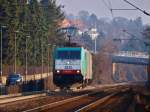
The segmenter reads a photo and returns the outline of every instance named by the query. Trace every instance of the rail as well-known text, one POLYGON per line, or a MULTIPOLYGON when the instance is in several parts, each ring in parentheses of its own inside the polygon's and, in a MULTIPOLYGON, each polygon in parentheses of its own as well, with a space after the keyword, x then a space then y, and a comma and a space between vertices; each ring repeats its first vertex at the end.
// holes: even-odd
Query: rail
MULTIPOLYGON (((58 109, 61 104, 61 108, 63 106, 67 106, 65 105, 70 104, 74 102, 78 102, 82 103, 80 101, 84 99, 88 99, 88 97, 91 97, 92 98, 90 102, 92 101, 92 102, 96 101, 99 96, 99 98, 107 97, 107 98, 112 96, 115 94, 111 95, 113 93, 106 92, 105 94, 103 91, 99 90, 95 90, 94 92, 89 93, 79 96, 75 97, 60 101, 52 103, 51 103, 44 105, 38 107, 23 111, 23 112, 27 112, 40 111, 51 110, 53 108, 57 109, 58 106, 58 109), (96 97, 97 96, 98 94, 98 97, 96 97), (111 96, 108 96, 109 95, 111 96)), ((109 89, 108 87, 107 89, 109 89)))
POLYGON ((103 98, 96 101, 97 102, 90 103, 90 104, 83 107, 75 111, 76 112, 85 112, 92 108, 93 108, 99 105, 100 103, 104 103, 105 102, 116 95, 116 93, 115 93, 113 94, 112 94, 103 98))
POLYGON ((4 99, 0 101, 0 105, 11 103, 13 103, 19 101, 26 100, 39 97, 46 96, 46 93, 42 93, 42 94, 31 95, 23 96, 19 96, 7 99, 4 99))
POLYGON ((16 98, 17 97, 30 95, 43 93, 45 91, 36 91, 32 92, 26 92, 13 94, 6 95, 2 95, 0 96, 0 100, 2 100, 10 98, 16 98))
POLYGON ((71 98, 64 100, 52 103, 44 105, 31 109, 23 111, 24 112, 29 112, 36 111, 40 110, 41 111, 46 109, 55 107, 63 104, 66 103, 70 102, 81 99, 82 98, 86 97, 90 94, 87 94, 83 95, 71 98))
MULTIPOLYGON (((131 96, 133 95, 128 95, 130 96, 126 95, 131 93, 127 93, 127 91, 125 92, 120 92, 112 93, 112 94, 105 97, 97 100, 97 101, 90 103, 90 104, 80 108, 81 109, 79 109, 74 112, 88 112, 94 110, 96 112, 101 109, 101 112, 109 111, 113 111, 113 108, 111 108, 112 104, 116 104, 118 100, 120 103, 128 99, 128 100, 130 99, 131 101, 133 97, 131 96)), ((127 106, 123 106, 122 109, 123 111, 123 108, 127 108, 127 106)), ((118 112, 119 110, 121 108, 118 108, 118 112)), ((121 107, 121 104, 117 104, 120 105, 121 107)), ((128 105, 129 107, 129 104, 125 104, 128 105)), ((114 108, 116 108, 115 106, 114 108)))

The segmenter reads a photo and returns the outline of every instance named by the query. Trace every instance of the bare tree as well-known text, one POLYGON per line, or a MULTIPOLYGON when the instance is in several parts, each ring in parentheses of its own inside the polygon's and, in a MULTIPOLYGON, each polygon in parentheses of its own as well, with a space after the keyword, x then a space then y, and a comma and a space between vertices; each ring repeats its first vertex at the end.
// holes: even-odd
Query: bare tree
POLYGON ((143 33, 144 37, 150 40, 150 25, 146 25, 148 26, 145 26, 143 33))

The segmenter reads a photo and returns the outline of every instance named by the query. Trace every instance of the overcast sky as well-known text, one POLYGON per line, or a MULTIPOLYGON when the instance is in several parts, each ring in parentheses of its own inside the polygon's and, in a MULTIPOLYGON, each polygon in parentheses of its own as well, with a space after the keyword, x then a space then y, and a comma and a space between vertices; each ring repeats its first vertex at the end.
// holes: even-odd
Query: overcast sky
MULTIPOLYGON (((60 4, 64 5, 66 6, 62 9, 67 13, 72 13, 76 15, 77 15, 79 11, 84 10, 88 11, 90 13, 95 13, 98 17, 99 18, 104 17, 108 17, 112 18, 112 16, 108 8, 106 7, 119 8, 134 8, 122 0, 57 0, 57 3, 60 4), (110 4, 109 1, 111 2, 111 6, 108 4, 110 4), (105 1, 105 5, 104 3, 103 1, 105 1), (107 7, 106 5, 107 3, 107 7)), ((142 16, 143 23, 150 24, 150 16, 145 15, 141 12, 137 10, 133 11, 113 11, 114 18, 119 16, 128 18, 133 19, 134 19, 140 16, 141 18, 142 16)), ((150 13, 150 0, 127 0, 129 1, 140 8, 150 13)))

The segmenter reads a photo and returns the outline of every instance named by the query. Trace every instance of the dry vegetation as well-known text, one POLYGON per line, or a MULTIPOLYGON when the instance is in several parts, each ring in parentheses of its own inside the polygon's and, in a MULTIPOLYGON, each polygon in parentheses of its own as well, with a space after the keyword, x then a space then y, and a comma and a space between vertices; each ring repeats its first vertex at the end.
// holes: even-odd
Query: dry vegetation
POLYGON ((110 54, 113 52, 115 52, 116 45, 111 41, 113 40, 109 40, 104 42, 103 43, 102 47, 99 53, 93 56, 94 74, 93 72, 94 76, 94 80, 93 82, 94 84, 105 83, 113 83, 113 81, 111 77, 112 67, 111 62, 111 58, 110 54))
POLYGON ((102 47, 99 53, 93 56, 93 57, 94 79, 93 84, 110 83, 118 82, 133 81, 146 80, 146 66, 138 65, 121 64, 117 64, 116 68, 117 68, 116 74, 113 74, 112 76, 112 64, 111 55, 112 53, 117 51, 118 46, 111 40, 104 41, 102 47))

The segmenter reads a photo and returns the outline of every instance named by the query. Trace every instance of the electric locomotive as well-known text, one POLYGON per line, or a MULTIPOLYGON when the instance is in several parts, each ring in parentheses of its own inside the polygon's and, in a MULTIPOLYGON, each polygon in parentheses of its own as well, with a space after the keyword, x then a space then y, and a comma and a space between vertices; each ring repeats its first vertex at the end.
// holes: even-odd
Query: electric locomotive
POLYGON ((92 54, 86 49, 82 47, 56 47, 54 51, 54 57, 53 76, 53 80, 54 84, 62 89, 65 88, 69 88, 73 85, 78 83, 79 84, 83 84, 81 85, 88 83, 92 78, 92 54))

